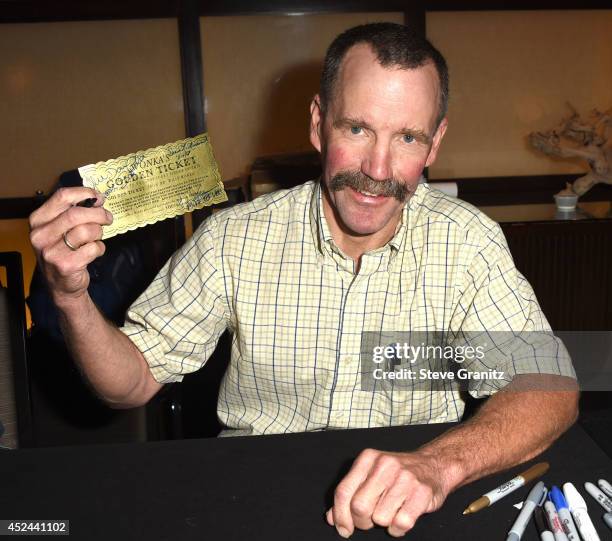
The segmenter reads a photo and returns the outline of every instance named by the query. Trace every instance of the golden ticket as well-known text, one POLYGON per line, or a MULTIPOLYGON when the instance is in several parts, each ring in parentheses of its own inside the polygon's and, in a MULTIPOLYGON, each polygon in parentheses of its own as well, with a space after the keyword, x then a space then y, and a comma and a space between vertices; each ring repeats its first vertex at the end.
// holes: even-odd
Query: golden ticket
POLYGON ((140 227, 227 200, 220 174, 207 133, 194 137, 102 162, 81 167, 78 170, 83 180, 83 185, 97 190, 106 196, 104 207, 112 213, 114 221, 111 225, 103 227, 103 239, 140 227))

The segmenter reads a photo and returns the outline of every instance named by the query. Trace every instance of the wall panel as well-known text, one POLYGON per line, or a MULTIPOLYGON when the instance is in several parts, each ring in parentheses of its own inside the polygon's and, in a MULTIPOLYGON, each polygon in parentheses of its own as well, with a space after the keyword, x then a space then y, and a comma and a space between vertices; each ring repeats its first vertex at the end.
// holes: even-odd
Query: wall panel
POLYGON ((174 19, 155 20, 103 21, 20 24, 3 24, 0 33, 0 111, 1 124, 0 139, 0 197, 32 196, 37 189, 48 191, 62 172, 86 164, 179 139, 184 136, 183 106, 177 24, 174 19))
POLYGON ((612 106, 612 10, 597 10, 561 11, 432 12, 427 14, 427 35, 448 59, 451 76, 451 99, 449 113, 449 128, 436 164, 431 169, 431 178, 449 178, 576 173, 586 170, 586 165, 578 161, 550 158, 531 149, 525 140, 528 132, 552 129, 568 111, 564 103, 569 100, 581 113, 588 114, 593 107, 604 110, 612 106))
POLYGON ((345 29, 365 22, 384 21, 403 22, 403 13, 348 13, 344 14, 266 16, 201 17, 201 31, 208 130, 224 178, 231 178, 247 173, 256 156, 279 153, 312 150, 308 137, 309 105, 313 95, 318 91, 320 72, 325 51, 335 36, 345 29))

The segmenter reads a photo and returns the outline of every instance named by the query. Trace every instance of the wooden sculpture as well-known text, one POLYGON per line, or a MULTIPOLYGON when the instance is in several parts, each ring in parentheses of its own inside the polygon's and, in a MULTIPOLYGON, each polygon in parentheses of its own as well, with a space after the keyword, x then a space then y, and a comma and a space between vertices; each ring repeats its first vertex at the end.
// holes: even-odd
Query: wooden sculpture
POLYGON ((598 183, 612 184, 612 108, 605 112, 593 110, 588 120, 582 120, 578 112, 569 103, 568 105, 572 111, 570 115, 562 121, 557 128, 544 132, 533 132, 528 135, 529 142, 532 146, 548 155, 566 158, 580 158, 588 163, 590 171, 573 182, 572 191, 579 196, 584 194, 593 186, 598 183))

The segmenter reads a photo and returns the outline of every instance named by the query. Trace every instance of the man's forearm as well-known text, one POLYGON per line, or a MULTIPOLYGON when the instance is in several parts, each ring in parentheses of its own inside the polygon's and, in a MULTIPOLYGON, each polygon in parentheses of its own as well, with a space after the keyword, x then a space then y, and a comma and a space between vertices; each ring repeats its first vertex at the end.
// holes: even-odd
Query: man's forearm
POLYGON ((575 421, 577 414, 578 392, 570 379, 557 376, 526 376, 519 376, 504 390, 493 395, 470 420, 455 427, 421 448, 416 453, 437 462, 447 493, 469 482, 529 460, 543 451, 575 421), (538 390, 528 390, 534 377, 538 379, 538 390))
POLYGON ((145 403, 162 387, 152 377, 142 354, 130 340, 113 324, 106 320, 86 293, 79 298, 58 304, 60 324, 68 347, 75 361, 98 395, 112 407, 119 408, 135 407, 145 403))

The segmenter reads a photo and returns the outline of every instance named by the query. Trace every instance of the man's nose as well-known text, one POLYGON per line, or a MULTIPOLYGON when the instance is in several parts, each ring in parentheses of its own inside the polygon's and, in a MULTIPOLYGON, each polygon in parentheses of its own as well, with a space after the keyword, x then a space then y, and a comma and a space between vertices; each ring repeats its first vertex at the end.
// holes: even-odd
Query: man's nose
POLYGON ((362 161, 362 172, 369 177, 375 180, 386 180, 392 177, 392 162, 390 149, 388 144, 382 141, 378 141, 371 146, 362 161))

